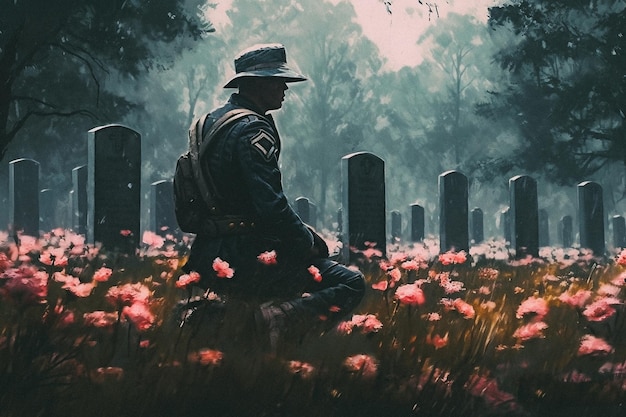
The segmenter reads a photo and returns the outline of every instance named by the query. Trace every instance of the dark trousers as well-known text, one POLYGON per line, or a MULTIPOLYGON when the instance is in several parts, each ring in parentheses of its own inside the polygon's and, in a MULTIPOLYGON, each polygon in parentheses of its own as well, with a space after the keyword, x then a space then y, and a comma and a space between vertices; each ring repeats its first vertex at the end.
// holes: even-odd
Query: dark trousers
POLYGON ((288 262, 283 261, 275 265, 264 265, 258 262, 245 266, 240 265, 232 279, 222 278, 214 278, 208 284, 209 288, 228 297, 261 302, 287 303, 292 306, 295 313, 332 322, 350 313, 359 303, 363 297, 365 289, 364 277, 361 272, 353 270, 328 258, 319 258, 306 263, 288 262), (308 268, 316 267, 321 277, 315 277, 308 268))

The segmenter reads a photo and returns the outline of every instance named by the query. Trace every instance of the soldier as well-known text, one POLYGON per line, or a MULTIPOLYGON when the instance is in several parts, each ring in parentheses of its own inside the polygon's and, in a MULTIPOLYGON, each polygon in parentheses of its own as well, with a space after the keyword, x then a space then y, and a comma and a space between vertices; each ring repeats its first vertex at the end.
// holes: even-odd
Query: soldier
POLYGON ((289 204, 283 190, 278 162, 281 150, 281 141, 270 111, 281 109, 288 83, 305 82, 305 77, 287 66, 285 47, 280 44, 261 44, 242 51, 234 60, 236 74, 224 87, 238 89, 224 105, 210 112, 203 128, 204 133, 209 131, 212 124, 229 110, 243 108, 255 112, 239 119, 215 136, 201 163, 204 171, 209 172, 218 195, 220 212, 238 220, 229 223, 230 230, 218 227, 214 233, 198 233, 193 243, 189 259, 183 270, 200 272, 202 286, 223 293, 256 300, 269 300, 273 302, 261 304, 255 314, 257 324, 269 338, 272 349, 293 320, 306 326, 316 321, 327 320, 331 323, 357 306, 364 294, 364 281, 362 273, 350 269, 329 258, 328 249, 323 239, 310 227, 304 224, 289 204))

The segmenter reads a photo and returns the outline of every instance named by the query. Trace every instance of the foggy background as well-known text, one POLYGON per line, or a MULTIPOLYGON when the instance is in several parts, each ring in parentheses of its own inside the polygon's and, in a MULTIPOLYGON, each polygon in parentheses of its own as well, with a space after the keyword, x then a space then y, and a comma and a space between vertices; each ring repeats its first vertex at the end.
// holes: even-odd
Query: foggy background
MULTIPOLYGON (((54 189, 61 203, 68 203, 72 169, 87 163, 87 130, 100 125, 119 122, 142 134, 144 207, 146 211, 151 182, 172 178, 176 159, 187 147, 187 129, 193 118, 224 102, 232 91, 221 88, 233 73, 233 58, 241 50, 255 43, 278 42, 286 45, 288 64, 297 67, 310 81, 289 85, 283 109, 274 114, 283 140, 281 158, 284 188, 291 201, 305 195, 318 206, 318 228, 332 228, 340 203, 340 157, 353 152, 370 151, 386 162, 387 211, 400 210, 406 230, 410 204, 417 202, 426 208, 426 234, 437 234, 438 174, 457 169, 470 178, 469 209, 479 207, 484 211, 485 237, 499 236, 498 213, 508 205, 508 179, 526 173, 538 181, 539 208, 549 210, 551 242, 556 242, 557 221, 564 215, 576 215, 576 184, 588 180, 598 181, 604 189, 606 225, 611 215, 624 214, 626 139, 624 128, 624 1, 572 1, 544 0, 496 2, 467 14, 453 12, 453 2, 359 0, 358 11, 350 1, 293 0, 161 1, 156 4, 134 1, 62 1, 64 7, 47 5, 45 0, 28 2, 2 0, 0 23, 0 131, 3 149, 0 190, 5 208, 8 191, 8 162, 18 158, 33 158, 40 163, 40 188, 54 189), (368 3, 367 15, 378 14, 382 32, 411 15, 419 16, 420 36, 401 53, 407 55, 407 67, 391 61, 379 45, 390 44, 389 36, 378 44, 365 35, 363 3, 368 3)), ((0 224, 7 225, 7 210, 1 210, 0 224)))

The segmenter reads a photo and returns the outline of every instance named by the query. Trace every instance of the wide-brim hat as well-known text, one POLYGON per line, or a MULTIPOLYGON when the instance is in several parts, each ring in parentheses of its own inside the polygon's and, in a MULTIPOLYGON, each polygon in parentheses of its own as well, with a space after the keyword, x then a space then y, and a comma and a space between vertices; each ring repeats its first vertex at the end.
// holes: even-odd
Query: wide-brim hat
POLYGON ((239 80, 246 77, 277 77, 282 79, 286 82, 298 82, 308 80, 305 76, 287 66, 285 48, 282 44, 275 43, 271 44, 258 44, 246 49, 238 54, 234 61, 236 74, 223 88, 238 88, 239 80))

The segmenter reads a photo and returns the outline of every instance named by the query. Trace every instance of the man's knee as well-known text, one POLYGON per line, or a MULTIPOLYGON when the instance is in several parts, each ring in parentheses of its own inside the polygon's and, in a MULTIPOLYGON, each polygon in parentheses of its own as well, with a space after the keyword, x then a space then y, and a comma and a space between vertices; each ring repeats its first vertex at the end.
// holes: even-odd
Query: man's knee
POLYGON ((355 308, 363 298, 365 293, 365 279, 363 274, 359 271, 353 270, 343 266, 341 285, 348 289, 347 303, 350 309, 355 308))
POLYGON ((352 274, 348 279, 348 285, 357 293, 361 295, 361 299, 365 292, 365 280, 364 276, 360 271, 356 271, 348 269, 352 274))

